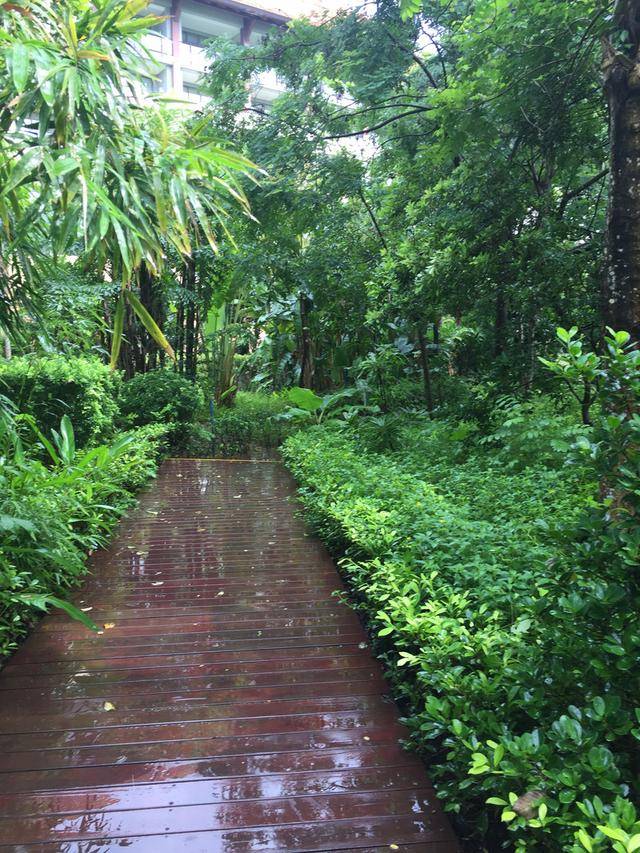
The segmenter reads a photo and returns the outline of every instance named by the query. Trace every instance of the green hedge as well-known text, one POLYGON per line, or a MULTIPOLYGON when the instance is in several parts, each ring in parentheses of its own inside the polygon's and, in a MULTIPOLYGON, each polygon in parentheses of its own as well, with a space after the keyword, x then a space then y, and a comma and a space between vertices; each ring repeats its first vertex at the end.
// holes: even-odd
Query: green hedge
POLYGON ((32 415, 43 432, 48 435, 52 429, 58 429, 62 416, 67 415, 73 423, 78 444, 82 446, 108 438, 115 432, 118 413, 117 395, 120 377, 97 359, 53 355, 39 358, 20 357, 0 362, 0 393, 9 398, 19 411, 32 415))
POLYGON ((291 425, 274 418, 286 409, 285 401, 278 395, 252 392, 238 392, 232 406, 219 406, 215 413, 213 432, 213 439, 216 455, 237 455, 249 453, 253 446, 265 448, 276 448, 292 430, 291 425))
POLYGON ((474 850, 489 842, 497 849, 505 835, 516 850, 610 851, 610 832, 632 836, 640 831, 631 799, 640 730, 636 713, 639 692, 634 633, 618 623, 622 590, 604 586, 589 568, 580 568, 568 530, 580 519, 596 488, 583 469, 530 464, 508 473, 500 456, 481 446, 465 451, 459 439, 466 431, 443 424, 405 430, 400 452, 383 455, 364 452, 360 441, 347 431, 330 426, 297 433, 284 444, 283 457, 299 482, 301 498, 318 533, 343 559, 342 568, 374 635, 400 702, 405 706, 413 744, 430 760, 439 791, 474 850))
POLYGON ((60 454, 53 448, 58 461, 42 463, 43 448, 35 445, 23 452, 29 433, 25 426, 20 442, 13 417, 0 407, 0 659, 11 652, 33 623, 39 609, 45 609, 50 603, 50 596, 63 597, 84 575, 86 553, 103 545, 121 515, 135 503, 134 493, 155 473, 165 427, 154 425, 133 431, 123 447, 123 436, 112 446, 100 446, 89 451, 75 451, 69 443, 60 454))
POLYGON ((203 409, 204 399, 202 392, 192 381, 169 369, 160 369, 138 374, 122 384, 119 400, 122 415, 131 423, 138 426, 153 423, 157 423, 186 425, 194 422, 203 409))

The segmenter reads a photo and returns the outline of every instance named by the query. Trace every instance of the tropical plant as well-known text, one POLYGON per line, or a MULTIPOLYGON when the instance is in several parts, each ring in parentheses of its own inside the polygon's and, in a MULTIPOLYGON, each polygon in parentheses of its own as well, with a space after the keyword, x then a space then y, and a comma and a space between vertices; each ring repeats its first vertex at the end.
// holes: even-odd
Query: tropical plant
POLYGON ((68 590, 82 579, 86 553, 103 545, 121 513, 133 503, 132 495, 154 472, 160 437, 166 427, 156 428, 155 434, 142 432, 120 435, 112 444, 95 446, 87 450, 77 450, 72 424, 67 415, 63 416, 58 429, 47 437, 31 416, 17 414, 7 398, 0 398, 0 529, 2 533, 0 548, 0 657, 12 651, 34 621, 38 612, 54 605, 90 628, 95 628, 88 615, 65 600, 68 590))
POLYGON ((1 11, 3 48, 0 66, 1 115, 0 174, 2 181, 0 216, 3 221, 2 313, 0 326, 16 328, 17 313, 36 292, 36 282, 42 275, 47 244, 55 255, 64 257, 80 241, 84 261, 105 269, 122 287, 113 322, 112 365, 116 362, 121 342, 125 305, 129 306, 158 344, 171 354, 171 348, 154 319, 130 286, 144 263, 155 272, 163 266, 167 242, 186 257, 201 238, 216 247, 213 222, 223 230, 227 200, 248 208, 236 176, 252 174, 253 167, 246 159, 208 140, 204 124, 189 124, 155 106, 140 107, 140 78, 150 72, 151 62, 138 37, 159 19, 140 15, 145 0, 97 0, 89 5, 73 0, 54 5, 38 0, 3 5, 1 11))

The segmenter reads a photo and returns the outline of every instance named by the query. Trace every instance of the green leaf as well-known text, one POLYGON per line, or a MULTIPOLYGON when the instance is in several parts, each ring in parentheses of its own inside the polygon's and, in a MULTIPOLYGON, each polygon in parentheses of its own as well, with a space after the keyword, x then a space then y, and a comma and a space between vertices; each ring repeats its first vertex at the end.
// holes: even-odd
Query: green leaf
POLYGON ((49 594, 31 593, 22 593, 15 597, 23 603, 46 612, 49 606, 53 606, 64 611, 72 618, 80 622, 92 631, 97 631, 98 627, 86 614, 69 602, 63 600, 49 594))
POLYGON ((604 825, 598 825, 598 829, 605 835, 609 838, 625 843, 627 842, 628 838, 628 834, 622 830, 618 828, 611 827, 604 825))
POLYGON ((295 406, 308 412, 314 412, 322 406, 323 402, 322 398, 318 396, 312 391, 306 388, 295 387, 288 390, 285 396, 288 402, 295 406))
POLYGON ((66 413, 61 420, 60 431, 62 441, 60 449, 63 461, 67 464, 72 464, 75 454, 75 437, 72 422, 66 413))
POLYGON ((421 0, 400 0, 400 13, 402 20, 406 20, 411 17, 421 12, 422 4, 421 0))
POLYGON ((142 304, 138 298, 131 290, 125 291, 127 300, 142 323, 147 331, 159 346, 166 351, 169 356, 175 361, 175 354, 171 346, 161 330, 147 310, 142 304))
POLYGON ((591 840, 587 834, 584 829, 580 829, 577 834, 578 839, 586 850, 590 853, 592 853, 593 849, 593 844, 591 840))
POLYGON ((9 532, 14 532, 21 529, 30 532, 35 532, 37 528, 32 521, 11 516, 4 514, 0 514, 0 531, 9 532))
POLYGON ((14 86, 20 95, 25 89, 29 78, 30 66, 30 53, 29 46, 21 42, 17 42, 13 46, 10 53, 12 75, 14 86))
POLYGON ((44 153, 44 149, 38 147, 34 147, 27 150, 18 161, 14 161, 13 168, 10 170, 8 178, 3 185, 0 196, 5 196, 33 175, 43 161, 44 153))

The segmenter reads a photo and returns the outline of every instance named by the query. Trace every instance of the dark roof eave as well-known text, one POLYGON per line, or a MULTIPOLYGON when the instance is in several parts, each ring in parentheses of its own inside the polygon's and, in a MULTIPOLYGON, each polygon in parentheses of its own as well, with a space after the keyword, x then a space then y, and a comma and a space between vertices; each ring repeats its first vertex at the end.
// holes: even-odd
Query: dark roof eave
POLYGON ((291 20, 290 16, 258 8, 247 3, 239 2, 239 0, 195 0, 201 4, 219 8, 228 11, 234 12, 245 17, 249 17, 280 26, 284 26, 291 20))

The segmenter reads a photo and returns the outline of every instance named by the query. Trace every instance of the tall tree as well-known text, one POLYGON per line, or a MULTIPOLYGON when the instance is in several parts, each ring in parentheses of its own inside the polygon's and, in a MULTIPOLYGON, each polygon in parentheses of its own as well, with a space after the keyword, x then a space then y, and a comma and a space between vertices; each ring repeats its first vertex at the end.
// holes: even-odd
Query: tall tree
POLYGON ((636 341, 640 341, 640 0, 616 0, 610 31, 603 39, 603 58, 604 86, 609 108, 610 136, 610 182, 606 242, 606 259, 604 283, 604 316, 609 326, 631 332, 636 341))

